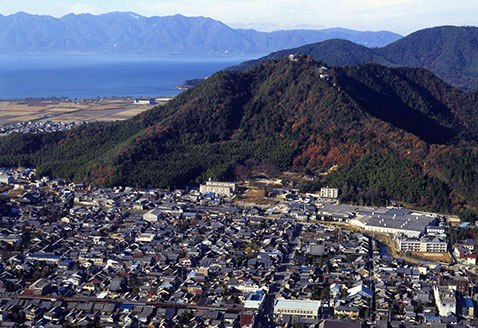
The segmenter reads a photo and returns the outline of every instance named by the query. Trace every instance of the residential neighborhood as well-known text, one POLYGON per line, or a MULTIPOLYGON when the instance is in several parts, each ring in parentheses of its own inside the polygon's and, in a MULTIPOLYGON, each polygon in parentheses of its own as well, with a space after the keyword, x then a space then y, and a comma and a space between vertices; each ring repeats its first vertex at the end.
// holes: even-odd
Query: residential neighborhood
POLYGON ((44 121, 27 121, 0 125, 0 135, 6 135, 14 133, 29 133, 34 134, 41 133, 58 132, 71 129, 80 125, 88 123, 83 121, 75 122, 54 122, 50 120, 44 121))
POLYGON ((327 327, 476 327, 475 309, 478 296, 476 281, 476 244, 473 239, 451 240, 449 218, 440 214, 420 212, 400 207, 364 207, 342 204, 337 200, 338 190, 329 187, 317 193, 307 195, 285 187, 272 190, 275 201, 269 205, 238 205, 236 198, 242 187, 234 183, 209 182, 195 190, 142 190, 130 187, 99 188, 46 177, 38 177, 33 169, 0 169, 0 318, 2 327, 327 327))

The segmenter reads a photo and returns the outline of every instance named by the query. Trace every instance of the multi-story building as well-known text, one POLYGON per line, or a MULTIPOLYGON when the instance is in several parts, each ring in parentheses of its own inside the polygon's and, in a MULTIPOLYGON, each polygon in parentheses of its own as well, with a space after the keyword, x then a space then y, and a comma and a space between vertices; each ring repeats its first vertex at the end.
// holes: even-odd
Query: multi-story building
POLYGON ((434 236, 424 236, 420 238, 409 238, 402 235, 397 238, 397 242, 399 250, 403 252, 409 251, 413 252, 436 253, 446 253, 448 250, 448 245, 446 237, 445 238, 434 236))
POLYGON ((338 189, 336 188, 331 188, 327 187, 325 188, 321 188, 320 193, 320 197, 322 198, 337 199, 338 197, 338 189))
POLYGON ((234 195, 235 191, 236 193, 237 186, 235 183, 223 182, 207 181, 206 184, 200 185, 200 193, 204 194, 205 193, 213 193, 215 194, 229 197, 234 195))

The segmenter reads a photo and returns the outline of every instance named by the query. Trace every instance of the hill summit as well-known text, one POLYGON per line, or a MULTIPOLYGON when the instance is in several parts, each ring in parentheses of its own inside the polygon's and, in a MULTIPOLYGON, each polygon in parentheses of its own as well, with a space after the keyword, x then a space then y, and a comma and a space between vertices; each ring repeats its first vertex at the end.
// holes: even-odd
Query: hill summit
POLYGON ((420 67, 428 69, 448 83, 460 88, 478 90, 478 27, 470 27, 442 26, 418 31, 381 48, 369 48, 344 40, 330 40, 319 43, 311 44, 297 48, 279 51, 259 59, 244 63, 238 68, 247 68, 265 60, 284 58, 293 53, 301 53, 309 55, 316 60, 321 61, 333 66, 339 66, 354 65, 364 63, 376 63, 393 67, 403 66, 408 67, 420 67))

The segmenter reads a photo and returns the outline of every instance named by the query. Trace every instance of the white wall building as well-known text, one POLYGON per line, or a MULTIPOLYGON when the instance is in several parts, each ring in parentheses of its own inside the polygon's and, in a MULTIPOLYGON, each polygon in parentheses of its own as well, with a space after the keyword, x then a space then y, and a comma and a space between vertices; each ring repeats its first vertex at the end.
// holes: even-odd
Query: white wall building
POLYGON ((451 313, 456 314, 456 292, 454 289, 450 289, 445 287, 434 286, 434 294, 436 306, 438 307, 440 317, 441 316, 447 316, 451 314, 451 313))
POLYGON ((0 183, 7 184, 11 184, 15 181, 14 180, 11 176, 0 174, 0 183))
POLYGON ((320 197, 323 198, 337 199, 338 197, 338 189, 336 188, 331 188, 327 187, 325 188, 321 188, 320 193, 320 197))
POLYGON ((149 211, 143 215, 143 220, 150 222, 158 222, 159 219, 162 218, 163 214, 161 210, 157 209, 155 209, 150 211, 149 211))
POLYGON ((200 185, 200 193, 204 194, 205 193, 213 193, 219 195, 226 196, 228 197, 233 196, 237 189, 237 185, 234 183, 227 182, 223 182, 207 181, 206 184, 200 185))
POLYGON ((415 252, 438 253, 446 253, 448 250, 448 243, 446 237, 428 236, 428 235, 419 239, 417 238, 409 238, 405 236, 400 236, 397 238, 397 242, 399 250, 403 252, 408 251, 415 252))
POLYGON ((295 316, 311 319, 318 319, 319 310, 321 302, 317 301, 307 300, 276 300, 274 307, 274 315, 280 317, 284 315, 295 316))

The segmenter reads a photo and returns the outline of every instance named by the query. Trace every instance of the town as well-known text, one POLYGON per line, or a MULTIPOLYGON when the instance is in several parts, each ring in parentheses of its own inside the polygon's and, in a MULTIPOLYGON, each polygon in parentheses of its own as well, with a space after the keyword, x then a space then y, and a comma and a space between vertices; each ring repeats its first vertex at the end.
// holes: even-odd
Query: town
POLYGON ((130 187, 99 188, 46 177, 37 177, 33 169, 0 169, 0 326, 19 327, 318 327, 324 328, 393 327, 476 327, 478 323, 475 314, 478 291, 476 283, 476 241, 470 238, 456 239, 456 230, 472 229, 474 225, 454 223, 446 216, 407 209, 399 206, 367 207, 342 204, 338 201, 339 189, 325 187, 316 193, 303 194, 283 186, 271 189, 270 195, 275 201, 268 205, 243 204, 236 201, 244 186, 234 183, 208 181, 195 190, 142 190, 130 187))
POLYGON ((46 121, 40 121, 36 122, 34 121, 30 121, 14 123, 7 124, 0 127, 0 135, 6 135, 14 133, 32 133, 30 134, 45 133, 58 132, 68 130, 83 124, 88 123, 84 121, 74 122, 54 122, 50 120, 46 121))

